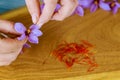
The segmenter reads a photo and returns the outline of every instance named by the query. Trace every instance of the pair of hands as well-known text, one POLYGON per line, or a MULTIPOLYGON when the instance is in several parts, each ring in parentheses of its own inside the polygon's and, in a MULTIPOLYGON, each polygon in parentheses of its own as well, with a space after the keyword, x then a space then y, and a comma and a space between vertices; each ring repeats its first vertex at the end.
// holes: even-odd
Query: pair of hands
MULTIPOLYGON (((25 0, 28 10, 30 13, 33 23, 38 25, 39 27, 39 28, 44 24, 50 20, 56 20, 61 21, 63 20, 72 14, 76 8, 78 4, 78 1, 76 0, 44 0, 44 3, 45 5, 41 13, 40 10, 41 12, 40 8, 40 4, 39 0, 25 0), (58 2, 61 6, 61 7, 58 12, 54 13, 54 11, 58 2)), ((0 53, 0 66, 8 65, 14 61, 17 57, 22 49, 24 44, 25 44, 27 40, 26 39, 22 41, 18 41, 17 39, 5 38, 4 39, 0 39, 0 46, 1 44, 0 53)), ((14 23, 9 21, 1 20, 0 21, 0 32, 2 32, 16 35, 20 34, 16 32, 13 27, 14 25, 14 23)))

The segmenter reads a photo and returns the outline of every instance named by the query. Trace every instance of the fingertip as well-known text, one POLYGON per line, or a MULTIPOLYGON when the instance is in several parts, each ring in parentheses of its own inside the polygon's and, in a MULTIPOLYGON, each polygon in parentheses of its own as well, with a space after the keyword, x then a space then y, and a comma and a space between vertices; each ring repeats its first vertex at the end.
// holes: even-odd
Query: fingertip
POLYGON ((71 0, 73 1, 69 0, 62 0, 64 1, 61 0, 60 2, 62 5, 60 9, 59 8, 58 12, 53 15, 52 20, 62 21, 66 18, 72 15, 76 8, 78 4, 78 1, 76 0, 71 0), (66 3, 68 4, 65 4, 66 3))
POLYGON ((48 16, 49 13, 44 13, 46 14, 42 13, 37 23, 38 26, 41 26, 46 23, 51 19, 51 16, 48 16))
POLYGON ((63 14, 62 15, 59 9, 59 12, 55 13, 52 18, 51 20, 62 21, 67 17, 62 16, 64 15, 63 14))
POLYGON ((43 7, 42 12, 39 19, 38 23, 37 23, 39 26, 40 27, 44 24, 48 22, 50 20, 51 20, 53 14, 57 4, 57 0, 47 0, 49 1, 45 0, 44 1, 44 9, 43 7))
POLYGON ((57 18, 55 17, 50 20, 62 21, 66 18, 57 18))
POLYGON ((9 33, 18 34, 15 30, 14 27, 14 23, 9 21, 4 20, 0 20, 0 31, 5 33, 9 33))
POLYGON ((26 42, 27 42, 28 38, 26 38, 20 42, 23 46, 26 42))
POLYGON ((32 19, 32 22, 35 24, 38 22, 39 18, 37 15, 37 13, 36 15, 35 13, 31 15, 32 19))
POLYGON ((40 29, 43 25, 43 23, 37 23, 37 25, 39 28, 40 29))
POLYGON ((40 15, 40 11, 41 13, 40 8, 40 4, 39 0, 25 0, 28 10, 31 16, 32 20, 32 21, 35 25, 39 19, 40 15))
POLYGON ((0 62, 0 66, 7 66, 11 64, 11 62, 2 62, 4 61, 0 62))
POLYGON ((19 45, 22 46, 26 43, 28 39, 26 38, 22 40, 18 40, 17 37, 14 42, 15 42, 19 45))

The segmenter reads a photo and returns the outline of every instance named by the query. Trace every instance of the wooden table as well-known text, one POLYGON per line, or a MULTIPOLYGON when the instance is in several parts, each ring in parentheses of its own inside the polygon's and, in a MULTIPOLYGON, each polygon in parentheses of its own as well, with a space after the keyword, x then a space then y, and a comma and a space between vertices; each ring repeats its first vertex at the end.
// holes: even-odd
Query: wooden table
MULTIPOLYGON (((87 11, 86 9, 86 13, 84 17, 80 17, 76 15, 72 16, 61 22, 53 21, 51 21, 44 25, 41 29, 44 33, 42 37, 39 38, 40 42, 38 45, 32 45, 32 48, 28 49, 24 52, 24 54, 19 55, 19 56, 16 61, 15 61, 9 66, 4 67, 0 67, 0 80, 51 80, 55 79, 60 80, 107 80, 120 80, 120 12, 115 15, 109 12, 104 11, 99 9, 98 11, 93 14, 89 13, 88 9, 87 11), (74 65, 72 69, 68 71, 62 63, 61 63, 52 56, 49 56, 50 52, 62 41, 65 40, 68 42, 78 42, 82 39, 87 40, 91 43, 95 45, 95 50, 96 48, 97 52, 95 55, 96 60, 99 65, 99 67, 92 72, 86 72, 87 67, 86 66, 78 65, 74 65), (45 59, 47 60, 45 64, 42 63, 45 59)), ((1 15, 1 18, 4 19, 10 20, 16 22, 20 22, 24 23, 27 27, 31 25, 32 24, 30 16, 26 8, 20 8, 22 9, 15 10, 1 15)))

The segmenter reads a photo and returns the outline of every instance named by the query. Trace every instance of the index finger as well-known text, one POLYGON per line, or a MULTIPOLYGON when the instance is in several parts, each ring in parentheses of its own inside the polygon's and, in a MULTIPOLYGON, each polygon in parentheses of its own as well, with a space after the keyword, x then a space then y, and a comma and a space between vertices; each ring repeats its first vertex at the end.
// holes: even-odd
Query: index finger
POLYGON ((25 0, 28 10, 29 11, 32 18, 33 23, 36 24, 39 19, 40 13, 40 4, 39 0, 25 0))
POLYGON ((45 5, 40 16, 38 23, 37 23, 40 28, 41 26, 41 25, 49 21, 51 18, 53 14, 56 7, 56 5, 58 1, 59 0, 44 0, 44 5, 45 5))

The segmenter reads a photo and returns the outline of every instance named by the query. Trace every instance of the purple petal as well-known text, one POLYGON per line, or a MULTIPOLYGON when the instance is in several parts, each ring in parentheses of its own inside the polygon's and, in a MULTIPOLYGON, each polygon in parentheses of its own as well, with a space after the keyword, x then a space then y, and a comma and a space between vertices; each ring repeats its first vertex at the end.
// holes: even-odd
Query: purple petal
POLYGON ((24 40, 26 37, 25 33, 24 35, 23 33, 21 36, 16 39, 20 40, 24 40))
POLYGON ((34 24, 30 26, 30 30, 38 29, 40 28, 36 25, 34 24))
POLYGON ((98 5, 94 4, 92 4, 90 8, 90 12, 92 12, 92 13, 96 11, 98 9, 98 5))
POLYGON ((79 4, 80 5, 84 8, 86 8, 90 7, 90 6, 93 1, 94 0, 78 0, 79 4))
POLYGON ((30 48, 31 46, 29 44, 25 43, 23 46, 23 48, 30 48))
POLYGON ((42 13, 43 7, 44 9, 44 4, 43 3, 40 7, 42 13))
POLYGON ((110 11, 111 9, 109 5, 109 3, 100 2, 99 7, 100 5, 100 9, 101 8, 104 10, 110 11))
POLYGON ((37 36, 41 36, 43 34, 40 30, 36 29, 35 29, 31 31, 31 34, 37 36))
POLYGON ((38 44, 39 42, 38 41, 38 37, 34 35, 30 34, 28 38, 29 42, 32 43, 38 44))
POLYGON ((114 0, 112 1, 118 2, 118 0, 114 0))
POLYGON ((116 1, 116 7, 117 5, 120 9, 120 4, 117 2, 116 1))
POLYGON ((84 16, 84 9, 80 6, 79 5, 76 9, 76 13, 80 16, 84 16))
POLYGON ((25 33, 26 30, 25 26, 21 23, 15 23, 14 28, 17 32, 21 34, 25 33))
POLYGON ((56 13, 60 8, 61 7, 58 3, 57 5, 55 11, 56 13))
POLYGON ((115 6, 115 8, 114 6, 112 10, 113 14, 116 14, 118 10, 118 6, 115 6))
POLYGON ((24 48, 30 48, 32 46, 26 43, 23 45, 23 47, 20 53, 22 54, 24 52, 24 48))

